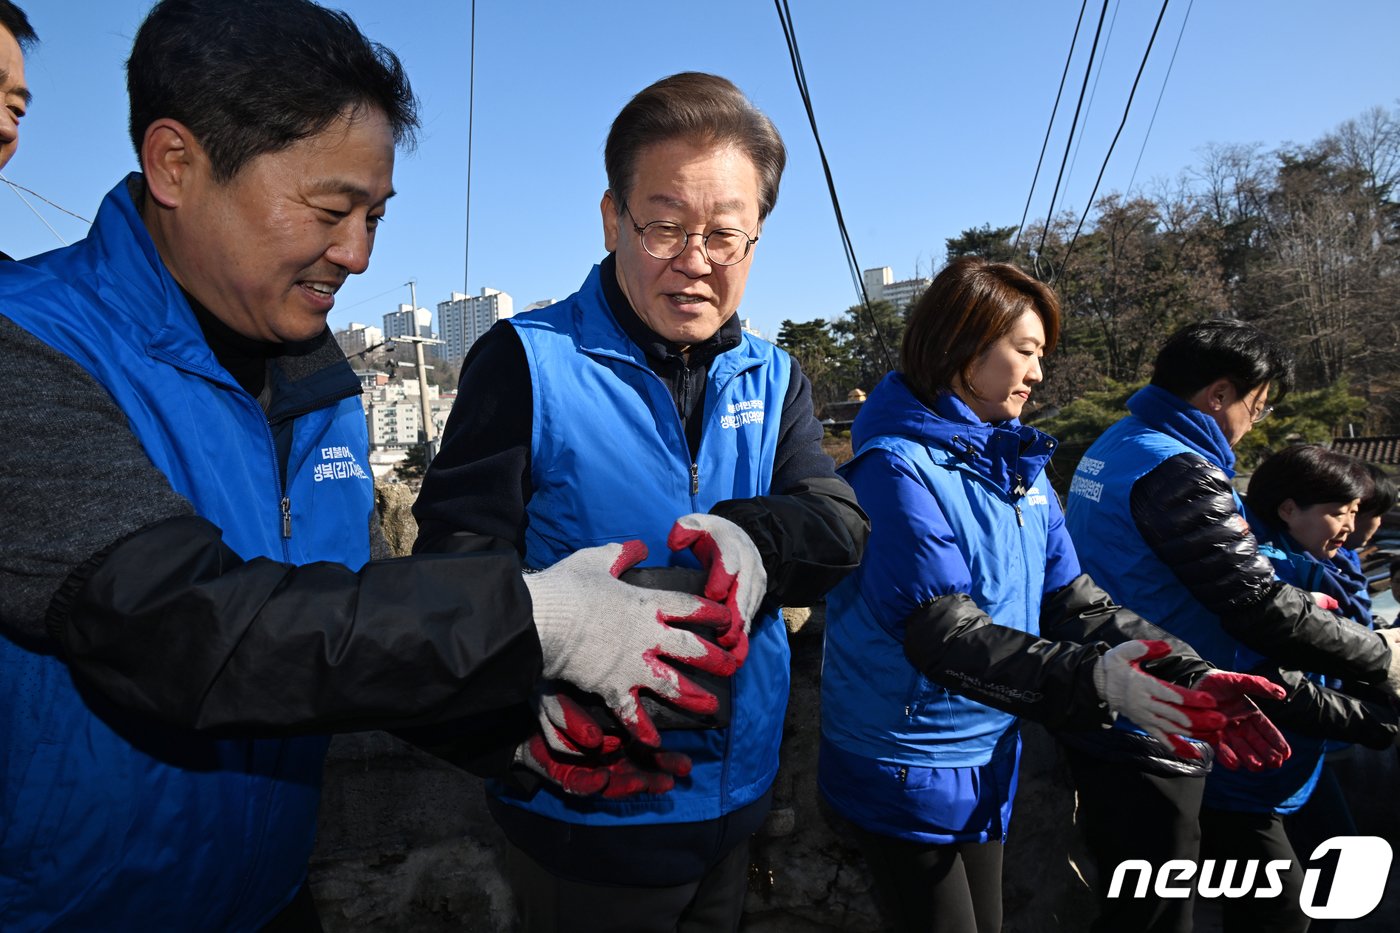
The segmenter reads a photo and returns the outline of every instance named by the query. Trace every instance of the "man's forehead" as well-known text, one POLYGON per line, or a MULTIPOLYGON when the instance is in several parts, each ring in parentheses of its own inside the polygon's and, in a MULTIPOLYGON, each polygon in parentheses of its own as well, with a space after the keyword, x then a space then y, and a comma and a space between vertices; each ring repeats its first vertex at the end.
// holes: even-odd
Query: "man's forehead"
POLYGON ((373 200, 381 198, 386 201, 398 194, 392 187, 382 196, 370 190, 360 182, 340 176, 320 176, 307 179, 302 185, 308 195, 348 195, 359 200, 373 200))
MULTIPOLYGON (((679 210, 691 206, 687 201, 664 193, 656 193, 646 197, 645 201, 651 205, 679 210)), ((750 206, 743 198, 733 198, 717 201, 711 204, 712 209, 718 212, 739 212, 750 206)))

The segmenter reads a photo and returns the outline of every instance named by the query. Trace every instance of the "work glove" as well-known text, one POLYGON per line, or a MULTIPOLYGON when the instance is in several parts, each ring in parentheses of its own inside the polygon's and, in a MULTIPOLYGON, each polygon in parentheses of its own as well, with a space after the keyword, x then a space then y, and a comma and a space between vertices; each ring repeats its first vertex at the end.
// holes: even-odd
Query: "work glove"
POLYGON ((564 680, 585 691, 599 695, 622 724, 643 744, 657 746, 661 736, 639 701, 639 691, 648 690, 678 706, 704 715, 715 712, 718 700, 683 676, 668 661, 680 661, 698 670, 722 676, 732 675, 741 662, 731 653, 689 631, 667 624, 673 622, 722 628, 731 624, 731 611, 724 605, 693 595, 629 586, 617 577, 647 556, 647 548, 638 540, 579 550, 544 571, 523 576, 533 602, 534 620, 541 644, 545 678, 564 680))
POLYGON ((606 755, 572 755, 552 750, 540 734, 534 734, 517 748, 514 761, 571 795, 580 796, 600 795, 605 798, 614 799, 640 794, 661 794, 673 789, 676 777, 688 775, 691 769, 691 760, 683 754, 635 747, 635 757, 620 751, 606 755))
POLYGON ((1172 747, 1181 758, 1200 759, 1200 751, 1190 743, 1183 740, 1177 733, 1203 739, 1222 731, 1227 718, 1215 709, 1215 701, 1209 694, 1169 684, 1142 670, 1141 663, 1170 654, 1170 647, 1161 640, 1136 640, 1122 643, 1104 653, 1093 671, 1095 688, 1113 713, 1127 717, 1149 734, 1172 747))
POLYGON ((567 694, 547 685, 537 693, 534 703, 541 734, 551 751, 575 755, 600 754, 605 755, 615 753, 622 747, 622 738, 605 732, 603 725, 579 703, 567 694))
POLYGON ((729 625, 719 633, 718 642, 742 663, 748 653, 748 633, 767 591, 767 577, 761 556, 749 535, 733 522, 716 515, 693 513, 677 519, 668 536, 668 545, 672 551, 691 548, 709 574, 704 595, 727 606, 730 612, 729 625))
POLYGON ((1279 767, 1290 756, 1291 750, 1285 738, 1273 723, 1260 711, 1251 698, 1262 697, 1282 701, 1288 696, 1285 689, 1263 677, 1225 671, 1211 671, 1195 683, 1194 688, 1213 697, 1219 712, 1226 716, 1227 722, 1220 731, 1206 740, 1215 747, 1220 763, 1227 769, 1257 771, 1279 767))

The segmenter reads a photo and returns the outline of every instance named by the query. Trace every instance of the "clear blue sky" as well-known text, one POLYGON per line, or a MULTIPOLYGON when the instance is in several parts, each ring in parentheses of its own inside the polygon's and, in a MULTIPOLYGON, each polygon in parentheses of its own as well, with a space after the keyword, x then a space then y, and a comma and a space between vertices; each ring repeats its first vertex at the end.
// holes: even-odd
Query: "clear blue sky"
MULTIPOLYGON (((610 120, 633 93, 661 76, 681 70, 708 70, 730 77, 774 118, 791 151, 779 203, 764 230, 741 311, 771 338, 783 319, 833 318, 856 301, 813 140, 800 103, 775 7, 759 0, 715 0, 701 4, 516 0, 478 3, 469 271, 464 269, 470 7, 468 0, 347 0, 341 4, 370 36, 400 53, 422 102, 423 130, 417 151, 399 156, 397 190, 369 270, 342 289, 331 324, 380 323, 381 314, 410 299, 406 281, 417 279, 419 304, 432 307, 454 290, 505 289, 518 304, 570 294, 603 253, 598 204, 604 186, 602 147, 610 120)), ((890 265, 899 279, 940 266, 946 238, 983 223, 1014 225, 1021 216, 1079 8, 1072 0, 983 3, 797 1, 793 13, 813 102, 860 266, 890 265)), ((1373 106, 1394 107, 1400 92, 1400 4, 1390 0, 1341 0, 1327 5, 1299 0, 1203 0, 1194 4, 1135 182, 1147 187, 1196 163, 1208 143, 1306 143, 1373 106)), ((136 164, 127 137, 123 63, 150 0, 22 0, 43 41, 26 66, 35 99, 7 177, 88 218, 108 189, 136 164)), ((1107 44, 1083 139, 1059 203, 1082 209, 1118 120, 1159 4, 1113 0, 1107 44)), ((1100 193, 1129 184, 1189 1, 1172 0, 1127 125, 1100 193)), ((53 248, 59 242, 10 190, 0 190, 0 248, 18 257, 53 248)), ((1044 216, 1100 3, 1091 2, 1066 99, 1030 216, 1044 216)), ((47 220, 70 242, 86 225, 36 202, 47 220)))

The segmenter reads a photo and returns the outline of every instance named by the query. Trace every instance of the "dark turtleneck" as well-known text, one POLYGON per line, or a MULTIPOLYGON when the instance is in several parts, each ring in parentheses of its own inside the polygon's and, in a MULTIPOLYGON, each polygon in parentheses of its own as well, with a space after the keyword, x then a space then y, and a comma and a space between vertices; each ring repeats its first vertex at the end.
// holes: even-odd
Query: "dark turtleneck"
POLYGON ((215 358, 244 390, 258 401, 266 412, 269 402, 267 367, 272 360, 293 351, 290 345, 258 341, 239 334, 217 317, 190 293, 182 288, 183 293, 215 358))

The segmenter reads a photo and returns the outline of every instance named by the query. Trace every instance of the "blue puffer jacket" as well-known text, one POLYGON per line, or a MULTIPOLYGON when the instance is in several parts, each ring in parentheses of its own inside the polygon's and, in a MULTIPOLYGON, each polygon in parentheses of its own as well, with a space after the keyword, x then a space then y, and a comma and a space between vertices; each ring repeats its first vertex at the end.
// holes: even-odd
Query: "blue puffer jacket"
POLYGON ((935 684, 918 672, 904 656, 902 622, 920 605, 943 595, 965 593, 999 625, 1038 635, 1042 596, 1065 586, 1080 573, 1058 503, 1043 474, 1053 443, 1045 434, 1016 422, 984 424, 954 394, 941 394, 931 410, 915 398, 901 374, 891 374, 872 392, 852 428, 855 457, 842 468, 873 524, 862 566, 829 595, 822 689, 822 791, 845 816, 876 832, 933 842, 1000 839, 1009 815, 1017 753, 1016 718, 935 684))
MULTIPOLYGON (((313 841, 326 738, 219 740, 150 724, 79 693, 63 661, 0 638, 0 778, 4 816, 0 849, 0 928, 11 931, 51 928, 117 930, 258 930, 286 904, 304 879, 313 841)), ((331 560, 356 569, 367 560, 372 494, 365 421, 358 393, 319 394, 317 378, 273 387, 274 409, 267 414, 216 362, 180 289, 164 268, 131 199, 131 177, 106 196, 89 237, 74 245, 12 266, 0 280, 0 306, 14 322, 82 365, 111 393, 154 463, 243 559, 261 556, 296 564, 331 560), (269 417, 290 433, 285 489, 269 417)))
MULTIPOLYGON (((695 460, 691 460, 683 426, 669 390, 609 311, 596 266, 578 293, 548 308, 511 319, 525 350, 531 373, 533 413, 530 459, 534 492, 527 507, 526 564, 546 568, 579 548, 637 538, 649 547, 645 566, 699 566, 690 551, 671 552, 665 542, 676 517, 693 512, 708 512, 718 501, 767 495, 772 478, 782 410, 792 366, 782 350, 746 334, 739 346, 717 356, 709 367, 704 398, 704 431, 695 460)), ((775 608, 753 624, 749 658, 733 679, 731 723, 727 729, 667 731, 663 746, 692 756, 691 777, 664 795, 614 800, 568 797, 547 785, 528 800, 503 795, 504 803, 567 823, 609 826, 712 820, 760 799, 775 777, 789 681, 789 651, 786 631, 775 608)))

